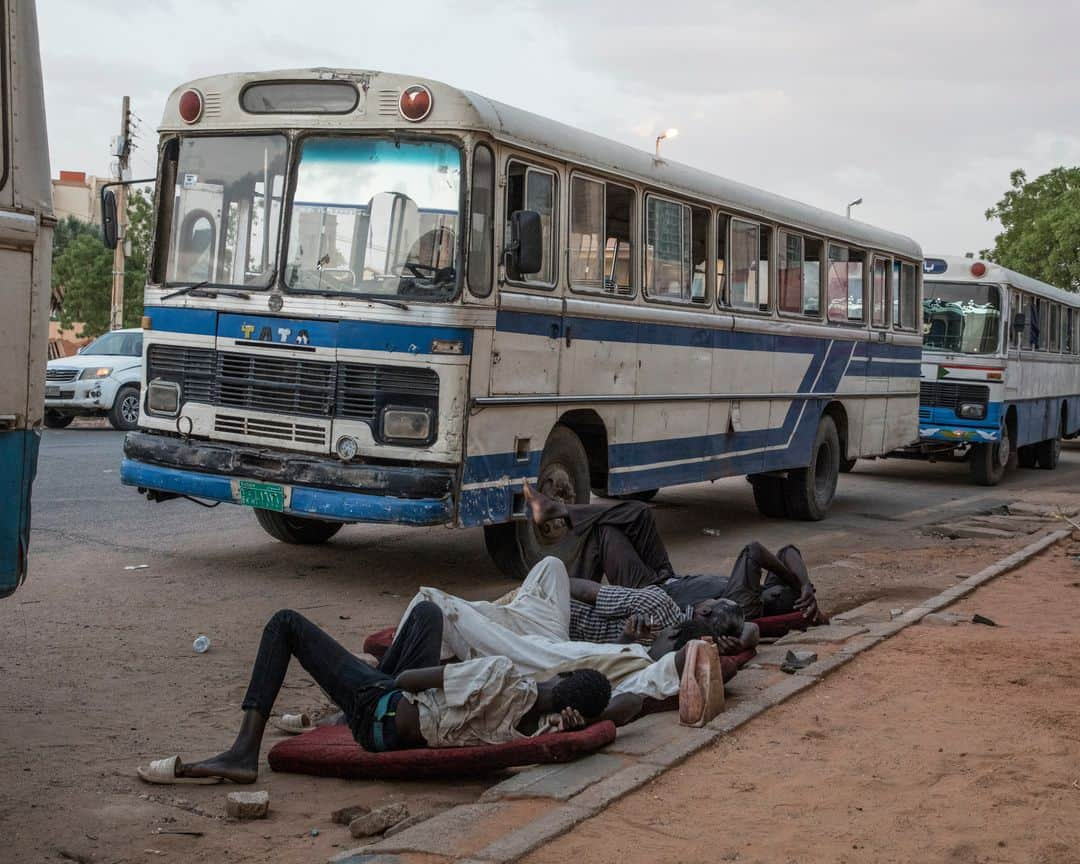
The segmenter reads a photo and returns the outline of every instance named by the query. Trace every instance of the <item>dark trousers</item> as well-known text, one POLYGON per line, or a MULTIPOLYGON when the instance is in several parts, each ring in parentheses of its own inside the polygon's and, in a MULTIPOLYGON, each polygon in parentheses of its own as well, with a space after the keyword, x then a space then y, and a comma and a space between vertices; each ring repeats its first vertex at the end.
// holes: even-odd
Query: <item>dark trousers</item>
MULTIPOLYGON (((741 551, 733 567, 724 596, 740 604, 748 618, 782 614, 792 611, 799 593, 789 582, 765 568, 761 554, 763 547, 758 542, 751 542, 741 551)), ((776 558, 799 578, 807 578, 807 570, 799 549, 790 544, 777 551, 776 558)))
POLYGON ((294 657, 344 714, 354 736, 365 747, 369 747, 372 713, 380 696, 391 689, 396 675, 405 670, 439 666, 443 624, 442 612, 435 604, 425 601, 416 605, 405 622, 398 630, 392 645, 376 669, 363 662, 316 625, 295 611, 283 610, 274 614, 265 626, 248 689, 241 707, 255 710, 268 719, 285 677, 290 659, 294 657))
POLYGON ((609 583, 623 587, 640 588, 656 584, 674 575, 668 555, 650 508, 644 502, 623 501, 613 504, 567 505, 571 530, 583 538, 579 552, 569 567, 569 576, 598 581, 606 574, 609 583))

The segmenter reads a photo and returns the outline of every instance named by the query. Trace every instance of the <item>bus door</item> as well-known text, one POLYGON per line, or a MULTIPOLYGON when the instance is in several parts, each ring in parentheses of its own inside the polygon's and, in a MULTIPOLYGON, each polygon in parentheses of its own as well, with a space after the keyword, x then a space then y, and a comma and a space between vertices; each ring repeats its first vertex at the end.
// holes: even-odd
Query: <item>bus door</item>
POLYGON ((1024 309, 1022 296, 1019 291, 1002 286, 1003 293, 1007 292, 1009 306, 1007 319, 1009 323, 1003 336, 1005 343, 1005 349, 1003 353, 1006 358, 1004 378, 1004 400, 1006 404, 1017 400, 1021 392, 1023 374, 1022 347, 1023 341, 1031 326, 1031 310, 1024 309), (1024 327, 1018 328, 1015 324, 1018 315, 1024 316, 1024 327))

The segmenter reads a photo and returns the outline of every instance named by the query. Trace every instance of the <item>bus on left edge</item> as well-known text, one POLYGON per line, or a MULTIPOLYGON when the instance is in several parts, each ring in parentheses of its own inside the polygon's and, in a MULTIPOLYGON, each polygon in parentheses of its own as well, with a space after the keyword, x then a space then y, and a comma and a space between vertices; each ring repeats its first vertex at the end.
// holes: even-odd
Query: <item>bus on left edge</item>
POLYGON ((31 0, 0 0, 0 239, 0 400, 0 598, 11 594, 26 578, 29 542, 31 490, 36 470, 43 415, 43 391, 47 353, 53 217, 47 138, 35 3, 31 0))

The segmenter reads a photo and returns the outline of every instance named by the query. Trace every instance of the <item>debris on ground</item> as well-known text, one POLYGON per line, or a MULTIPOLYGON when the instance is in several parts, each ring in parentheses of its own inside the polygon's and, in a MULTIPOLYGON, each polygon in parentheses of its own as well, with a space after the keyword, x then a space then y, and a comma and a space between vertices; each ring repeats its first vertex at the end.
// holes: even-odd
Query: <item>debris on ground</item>
POLYGON ((939 613, 932 613, 925 615, 922 619, 922 623, 941 626, 956 626, 963 620, 963 616, 953 612, 943 612, 939 613))
POLYGON ((976 613, 973 616, 972 623, 994 627, 998 626, 996 622, 989 618, 976 613))
POLYGON ((227 795, 226 804, 227 815, 231 818, 245 820, 266 818, 269 810, 269 794, 265 791, 257 791, 255 792, 232 792, 227 795))
POLYGON ((133 571, 145 569, 149 568, 149 564, 139 564, 135 565, 126 565, 124 568, 125 571, 133 571))
POLYGON ((209 649, 211 644, 209 638, 204 635, 200 635, 193 641, 193 649, 196 653, 201 654, 206 653, 209 649))
POLYGON ((905 610, 901 607, 898 607, 889 609, 890 620, 896 619, 902 615, 905 610))
POLYGON ((428 819, 430 814, 417 814, 409 817, 386 829, 384 836, 391 837, 428 819))
POLYGON ((812 664, 817 661, 818 655, 814 652, 806 650, 789 650, 785 656, 784 660, 780 667, 781 671, 791 674, 812 664))
POLYGON ((364 815, 358 817, 349 823, 349 830, 353 837, 360 838, 376 835, 409 818, 409 812, 407 806, 403 803, 394 803, 377 808, 364 815))
POLYGON ((331 813, 331 821, 336 824, 349 825, 353 820, 370 812, 370 808, 364 805, 356 804, 337 809, 331 813))

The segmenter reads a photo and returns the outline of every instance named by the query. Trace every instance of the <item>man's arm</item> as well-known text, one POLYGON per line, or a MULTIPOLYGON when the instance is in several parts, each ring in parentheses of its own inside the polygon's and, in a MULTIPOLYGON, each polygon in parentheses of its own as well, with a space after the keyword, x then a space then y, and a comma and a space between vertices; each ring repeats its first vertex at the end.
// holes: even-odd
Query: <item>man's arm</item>
POLYGON ((394 681, 394 688, 414 693, 429 689, 442 689, 444 681, 445 667, 439 666, 407 670, 399 674, 394 681))
POLYGON ((597 721, 610 720, 618 727, 623 726, 635 719, 641 712, 644 700, 639 694, 623 693, 613 696, 604 712, 597 717, 597 721))
POLYGON ((601 587, 600 583, 595 581, 569 577, 571 598, 588 605, 595 605, 598 594, 601 587))
POLYGON ((814 618, 817 614, 817 607, 814 587, 806 574, 794 571, 788 567, 770 551, 761 544, 755 541, 747 546, 749 558, 757 565, 781 578, 799 594, 798 598, 793 605, 795 609, 803 612, 805 618, 814 618))

